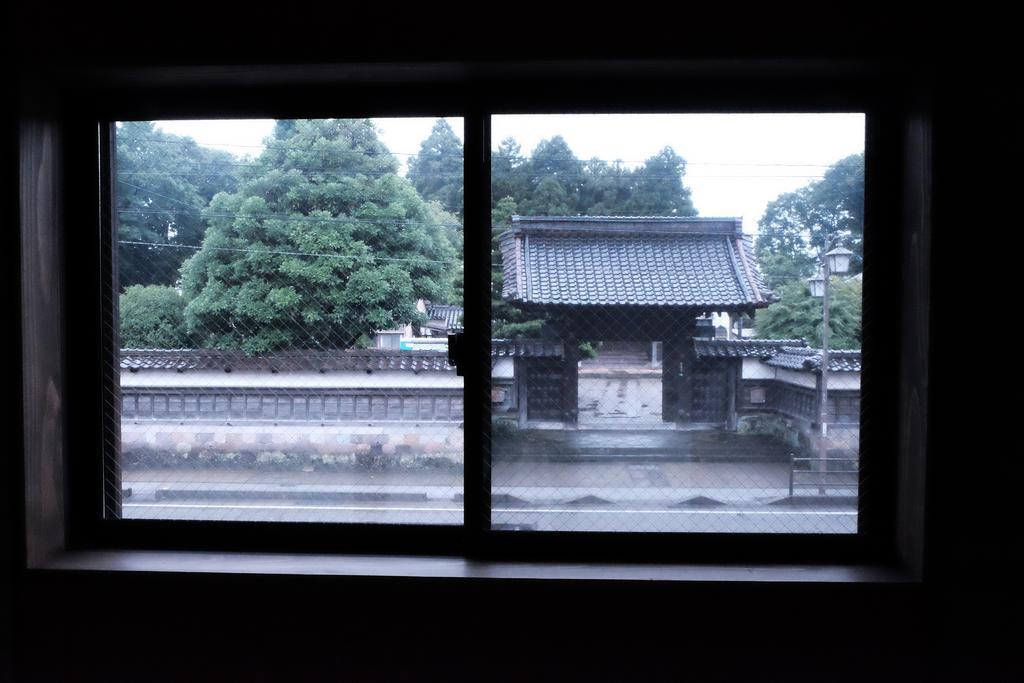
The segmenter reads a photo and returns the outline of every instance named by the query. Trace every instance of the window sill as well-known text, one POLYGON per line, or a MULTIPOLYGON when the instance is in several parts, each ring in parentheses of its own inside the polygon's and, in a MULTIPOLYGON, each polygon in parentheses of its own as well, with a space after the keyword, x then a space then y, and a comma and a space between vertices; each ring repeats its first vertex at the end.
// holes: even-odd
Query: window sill
POLYGON ((40 571, 65 572, 125 572, 256 575, 281 576, 337 576, 342 577, 477 580, 552 580, 602 582, 652 582, 858 584, 912 584, 917 582, 910 573, 900 568, 875 565, 699 565, 580 563, 500 562, 447 557, 358 555, 319 555, 128 550, 63 552, 31 568, 40 571))

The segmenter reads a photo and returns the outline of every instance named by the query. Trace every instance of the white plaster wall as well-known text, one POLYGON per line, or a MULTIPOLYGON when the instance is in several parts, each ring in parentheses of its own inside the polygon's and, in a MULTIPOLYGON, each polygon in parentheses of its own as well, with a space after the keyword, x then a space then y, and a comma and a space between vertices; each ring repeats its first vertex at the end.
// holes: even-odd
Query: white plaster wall
MULTIPOLYGON (((831 372, 828 378, 828 389, 833 390, 860 390, 860 373, 846 372, 831 372)), ((778 368, 776 378, 781 381, 791 384, 816 389, 816 375, 809 372, 802 372, 778 368)))
POLYGON ((860 373, 848 372, 840 373, 834 372, 829 374, 828 383, 829 390, 860 390, 860 373))
POLYGON ((742 379, 776 379, 776 368, 765 364, 756 358, 743 358, 742 379))
POLYGON ((514 360, 510 358, 499 358, 492 368, 492 377, 502 379, 514 379, 514 360))
POLYGON ((777 368, 777 373, 776 378, 781 381, 798 386, 806 387, 814 389, 817 385, 815 375, 808 372, 800 372, 783 368, 777 368))

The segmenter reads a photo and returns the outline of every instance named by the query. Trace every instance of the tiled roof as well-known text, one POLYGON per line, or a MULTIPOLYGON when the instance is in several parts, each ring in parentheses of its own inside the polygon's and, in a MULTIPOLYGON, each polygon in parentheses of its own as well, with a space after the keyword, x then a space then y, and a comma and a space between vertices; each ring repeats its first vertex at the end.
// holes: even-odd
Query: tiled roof
MULTIPOLYGON (((394 370, 420 372, 455 372, 454 368, 447 363, 447 351, 402 351, 391 349, 379 349, 336 351, 291 351, 248 356, 242 352, 210 349, 121 349, 120 366, 124 371, 157 370, 288 371, 326 372, 331 371, 375 371, 394 370)), ((562 357, 563 351, 562 342, 555 340, 492 340, 491 357, 562 357)))
POLYGON ((784 347, 806 347, 806 342, 802 339, 789 339, 783 340, 761 339, 694 339, 696 354, 699 358, 755 358, 768 359, 777 353, 784 347))
POLYGON ((426 306, 426 314, 429 320, 433 321, 437 320, 444 321, 445 329, 454 331, 463 329, 463 325, 459 320, 463 313, 463 307, 454 305, 430 304, 426 306))
MULTIPOLYGON (((760 339, 726 340, 722 339, 694 339, 697 358, 759 358, 771 366, 800 371, 820 371, 821 361, 821 350, 807 347, 805 340, 801 339, 780 340, 760 339)), ((861 369, 860 350, 831 350, 829 354, 829 371, 834 372, 859 372, 861 369)))
POLYGON ((513 217, 513 228, 500 236, 504 274, 503 297, 527 303, 581 305, 681 306, 718 310, 764 307, 778 298, 767 289, 755 265, 749 237, 742 234, 740 219, 726 218, 623 217, 513 217))
POLYGON ((211 349, 122 349, 120 357, 120 367, 130 371, 145 370, 209 370, 240 371, 265 370, 272 371, 382 371, 389 370, 441 372, 456 372, 449 364, 446 351, 401 351, 389 349, 377 349, 342 351, 291 351, 248 356, 242 352, 211 349))
MULTIPOLYGON (((778 352, 765 362, 769 365, 788 369, 818 372, 821 368, 821 350, 808 348, 786 346, 781 348, 778 352)), ((861 372, 861 352, 857 350, 829 350, 829 372, 861 372)))
POLYGON ((491 357, 563 357, 563 347, 561 341, 528 339, 512 340, 500 340, 496 339, 491 342, 491 357))

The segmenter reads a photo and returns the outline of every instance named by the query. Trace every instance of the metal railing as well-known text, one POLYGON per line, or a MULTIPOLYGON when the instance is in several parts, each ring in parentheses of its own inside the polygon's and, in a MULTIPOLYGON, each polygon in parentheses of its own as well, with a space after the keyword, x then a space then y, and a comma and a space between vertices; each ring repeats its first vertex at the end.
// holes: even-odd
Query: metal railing
POLYGON ((798 457, 791 453, 790 457, 789 480, 789 497, 794 495, 795 488, 803 486, 813 486, 818 488, 819 495, 828 495, 828 489, 850 489, 857 491, 859 484, 859 456, 851 457, 830 457, 822 459, 816 456, 810 457, 798 457), (831 463, 851 463, 850 467, 831 468, 831 463), (807 476, 811 481, 799 481, 798 477, 807 476), (807 463, 807 469, 798 468, 799 463, 807 463))

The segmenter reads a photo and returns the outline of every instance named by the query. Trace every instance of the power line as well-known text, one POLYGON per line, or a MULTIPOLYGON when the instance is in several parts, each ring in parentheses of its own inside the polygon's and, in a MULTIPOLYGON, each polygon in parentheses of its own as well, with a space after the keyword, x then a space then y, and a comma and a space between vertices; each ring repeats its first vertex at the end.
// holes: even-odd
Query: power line
MULTIPOLYGON (((762 235, 773 237, 782 237, 787 236, 777 232, 756 230, 752 231, 744 231, 736 235, 740 237, 747 236, 755 237, 762 235)), ((500 233, 510 231, 514 227, 510 225, 504 226, 492 226, 490 231, 500 233)), ((572 216, 574 217, 587 218, 586 214, 581 216, 572 216)), ((616 218, 616 216, 601 216, 603 217, 616 218)), ((628 216, 631 218, 643 218, 636 216, 628 216)), ((807 229, 803 229, 801 233, 810 231, 807 229)), ((664 216, 655 216, 655 218, 661 218, 664 216)), ((622 218, 626 218, 624 215, 622 218)))
MULTIPOLYGON (((250 145, 234 143, 200 142, 190 138, 178 140, 169 140, 145 137, 129 137, 117 135, 117 139, 129 142, 138 142, 142 141, 168 144, 195 145, 209 147, 228 147, 283 150, 308 150, 308 147, 293 145, 276 144, 272 145, 250 145)), ((416 156, 420 153, 394 152, 387 150, 379 152, 375 151, 347 150, 351 152, 364 154, 368 156, 383 156, 387 154, 405 156, 416 156)), ((461 158, 463 155, 440 155, 461 158)))
MULTIPOLYGON (((143 187, 118 178, 118 182, 165 199, 171 200, 189 208, 196 212, 201 212, 201 209, 197 208, 186 202, 177 198, 160 193, 148 188, 143 187)), ((450 227, 457 224, 447 223, 429 223, 432 225, 440 225, 450 227)), ((349 219, 352 221, 358 221, 363 219, 349 219)), ((371 219, 366 219, 372 222, 378 222, 371 219)), ((121 212, 131 211, 126 209, 121 212)))
POLYGON ((307 252, 235 248, 233 247, 218 247, 207 245, 202 246, 125 240, 118 240, 118 244, 125 245, 180 249, 186 249, 195 251, 206 250, 291 256, 318 257, 357 260, 366 259, 374 261, 450 264, 462 264, 460 259, 444 260, 421 258, 408 258, 382 257, 370 254, 351 255, 307 252))
MULTIPOLYGON (((309 152, 309 147, 305 146, 285 144, 264 145, 260 144, 241 144, 222 142, 197 142, 193 140, 165 140, 149 137, 118 137, 127 141, 143 141, 173 144, 186 144, 193 143, 206 146, 241 147, 264 148, 268 150, 294 150, 309 152)), ((684 159, 686 166, 765 166, 829 168, 836 164, 785 162, 728 162, 688 161, 684 159)), ((645 159, 600 159, 596 157, 573 157, 546 157, 544 161, 572 161, 584 164, 591 162, 634 164, 645 164, 656 156, 645 159)), ((361 152, 351 149, 349 153, 355 153, 373 157, 383 156, 389 154, 399 157, 417 157, 422 153, 414 152, 361 152)), ((531 161, 531 157, 495 154, 491 152, 490 159, 517 159, 527 162, 531 161)), ((464 159, 464 155, 430 155, 430 159, 464 159)), ((214 164, 218 162, 208 162, 214 164)))
MULTIPOLYGON (((258 170, 265 169, 286 171, 291 170, 310 171, 337 172, 337 167, 284 167, 268 164, 262 164, 254 162, 247 163, 243 162, 213 162, 189 161, 188 163, 197 166, 209 166, 215 168, 221 168, 228 167, 258 170)), ((361 171, 354 175, 398 175, 393 171, 385 170, 371 172, 361 171)), ((140 173, 172 173, 170 172, 156 171, 150 172, 128 171, 119 171, 119 173, 131 174, 140 173)))
MULTIPOLYGON (((184 201, 177 198, 162 194, 154 190, 131 183, 120 178, 118 178, 118 182, 140 190, 156 196, 171 200, 198 211, 200 209, 184 201)), ((383 190, 376 194, 383 196, 383 190)), ((374 193, 366 193, 372 197, 374 193)))
MULTIPOLYGON (((691 178, 740 179, 789 179, 793 178, 821 180, 824 175, 798 174, 703 174, 683 173, 678 175, 656 175, 640 174, 633 176, 612 177, 612 179, 624 182, 634 182, 639 179, 648 180, 683 180, 691 178)), ((402 177, 391 171, 346 173, 326 168, 304 168, 300 167, 284 168, 265 166, 261 167, 239 164, 239 166, 255 170, 278 170, 285 172, 293 170, 312 173, 322 173, 340 178, 377 177, 395 176, 402 177)), ((187 177, 232 176, 236 174, 228 172, 192 170, 194 171, 119 171, 117 176, 174 176, 187 177)), ((540 173, 531 173, 527 171, 512 171, 504 176, 540 179, 551 177, 558 179, 608 179, 589 173, 564 173, 560 172, 540 173)), ((427 177, 464 178, 464 173, 444 172, 432 173, 427 177)))
MULTIPOLYGON (((763 233, 760 231, 744 231, 737 235, 735 235, 739 237, 748 236, 754 237, 763 234, 774 234, 772 233, 763 233)), ((490 231, 497 233, 501 233, 506 232, 512 230, 512 227, 508 226, 504 227, 492 227, 490 231)), ((725 235, 715 235, 720 237, 725 235)))
POLYGON ((190 212, 167 209, 119 209, 116 213, 132 215, 166 214, 177 215, 199 215, 204 218, 241 218, 276 220, 289 222, 294 221, 345 224, 353 223, 380 224, 411 226, 463 227, 458 223, 450 223, 381 218, 377 219, 345 218, 319 218, 307 216, 290 216, 282 214, 252 214, 230 213, 205 213, 198 211, 190 212))
MULTIPOLYGON (((246 218, 267 219, 321 223, 358 223, 400 225, 415 225, 463 228, 463 224, 455 223, 435 223, 416 221, 408 221, 397 219, 319 218, 304 216, 289 216, 278 214, 266 214, 260 215, 233 213, 210 213, 190 212, 166 209, 121 209, 116 213, 134 215, 166 214, 175 215, 183 214, 192 215, 199 215, 205 218, 246 218)), ((778 234, 773 232, 751 231, 744 231, 741 236, 745 235, 778 234)), ((501 232, 511 230, 510 226, 491 227, 493 232, 501 232)))
POLYGON ((180 199, 159 193, 149 188, 147 188, 130 183, 122 179, 118 178, 118 182, 154 195, 166 199, 179 203, 196 211, 200 211, 200 209, 180 199))

